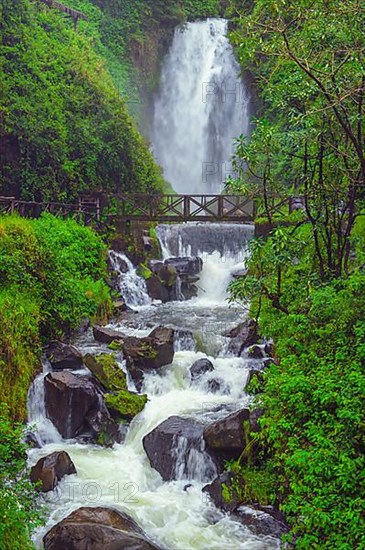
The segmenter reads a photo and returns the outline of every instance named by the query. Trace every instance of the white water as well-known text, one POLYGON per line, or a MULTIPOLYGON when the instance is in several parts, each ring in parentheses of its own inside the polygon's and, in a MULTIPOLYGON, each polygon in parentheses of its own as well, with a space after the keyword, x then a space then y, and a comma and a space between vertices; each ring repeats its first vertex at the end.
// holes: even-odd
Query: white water
POLYGON ((151 300, 148 295, 145 280, 137 274, 136 269, 127 256, 119 252, 110 249, 109 253, 109 257, 111 268, 117 276, 117 282, 120 293, 124 300, 127 306, 133 308, 150 304, 151 300), (124 263, 127 268, 126 274, 121 269, 121 267, 124 263))
POLYGON ((178 193, 197 194, 214 194, 220 192, 228 175, 232 174, 230 159, 233 152, 233 140, 241 134, 248 135, 249 129, 247 92, 239 76, 239 69, 227 37, 227 22, 223 19, 210 19, 189 23, 182 29, 176 29, 170 50, 163 64, 160 87, 160 91, 155 101, 153 122, 152 141, 156 158, 164 170, 164 176, 178 193))
MULTIPOLYGON (((226 340, 219 335, 224 329, 232 327, 240 321, 237 310, 229 309, 224 299, 225 284, 230 275, 231 263, 218 251, 206 253, 214 248, 213 235, 207 247, 200 243, 202 256, 207 255, 200 283, 203 296, 186 302, 143 306, 140 313, 132 315, 131 319, 114 327, 127 333, 147 334, 152 326, 159 323, 168 326, 180 326, 182 332, 175 345, 176 352, 172 365, 163 368, 159 373, 146 375, 142 391, 148 394, 149 400, 141 414, 136 417, 131 424, 124 443, 109 449, 62 440, 56 430, 53 440, 48 429, 43 448, 30 451, 30 464, 53 451, 63 449, 69 453, 76 466, 77 475, 66 476, 53 493, 46 494, 45 499, 49 507, 50 515, 46 527, 36 532, 35 543, 41 549, 41 540, 45 531, 80 506, 106 505, 123 509, 133 516, 150 537, 164 547, 174 550, 272 550, 280 547, 279 541, 272 537, 256 536, 248 529, 215 508, 201 491, 206 482, 214 476, 214 466, 205 452, 203 441, 199 440, 188 450, 185 438, 177 438, 174 452, 176 481, 163 482, 159 474, 151 468, 142 444, 143 437, 172 415, 193 417, 202 422, 212 421, 249 404, 244 391, 248 370, 248 360, 236 357, 219 356, 226 340), (196 383, 190 381, 189 368, 195 360, 208 356, 216 369, 204 375, 196 383), (206 353, 194 350, 191 335, 183 330, 190 331, 204 342, 206 353), (220 390, 213 394, 208 382, 218 378, 220 390), (222 273, 221 279, 214 278, 218 270, 222 273), (216 291, 210 290, 210 285, 215 285, 216 291)), ((250 233, 248 229, 241 228, 237 233, 242 240, 241 257, 235 252, 238 242, 231 238, 231 252, 227 249, 227 255, 233 261, 242 260, 250 233)), ((31 393, 30 407, 42 401, 42 377, 38 377, 31 393)), ((83 351, 103 351, 106 347, 96 345, 85 337, 76 344, 83 351)), ((165 249, 172 236, 167 237, 168 230, 159 227, 158 232, 165 235, 165 249)), ((218 250, 223 226, 216 234, 216 247, 218 250)), ((236 229, 226 226, 226 231, 229 236, 236 229)), ((182 226, 180 232, 180 247, 184 242, 182 226)), ((190 244, 194 249, 194 238, 190 244)))

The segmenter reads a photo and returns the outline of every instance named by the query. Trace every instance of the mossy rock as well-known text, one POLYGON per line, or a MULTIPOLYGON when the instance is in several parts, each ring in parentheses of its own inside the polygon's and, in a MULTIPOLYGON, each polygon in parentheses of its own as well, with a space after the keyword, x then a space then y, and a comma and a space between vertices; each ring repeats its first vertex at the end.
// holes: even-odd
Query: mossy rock
POLYGON ((122 342, 117 340, 113 340, 108 346, 109 349, 113 351, 121 351, 123 347, 123 346, 122 342))
POLYGON ((141 277, 146 280, 150 279, 153 274, 152 272, 145 264, 141 263, 138 267, 137 270, 137 274, 141 277))
POLYGON ((136 393, 130 392, 127 390, 122 390, 117 393, 113 394, 106 394, 104 397, 106 406, 109 410, 122 418, 130 420, 142 411, 147 401, 147 395, 143 394, 141 395, 136 393))
POLYGON ((113 353, 112 354, 103 353, 96 356, 90 354, 84 355, 84 363, 87 367, 99 381, 103 385, 106 390, 111 391, 127 390, 127 382, 126 375, 118 364, 113 353))

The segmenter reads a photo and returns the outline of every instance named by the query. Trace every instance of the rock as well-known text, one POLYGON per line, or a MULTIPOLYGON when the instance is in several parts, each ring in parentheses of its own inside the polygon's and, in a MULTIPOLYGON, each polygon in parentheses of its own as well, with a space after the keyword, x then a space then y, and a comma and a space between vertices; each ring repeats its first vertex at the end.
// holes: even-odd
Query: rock
POLYGON ((146 284, 148 293, 150 297, 154 300, 159 300, 165 304, 169 300, 170 294, 168 289, 164 285, 156 274, 154 274, 146 280, 146 284))
POLYGON ((171 416, 159 425, 143 438, 143 445, 152 467, 159 472, 164 481, 175 479, 181 474, 187 473, 187 464, 189 455, 191 451, 199 451, 202 447, 202 438, 204 427, 202 424, 191 418, 183 418, 176 416, 171 416), (183 472, 177 472, 177 454, 176 450, 178 441, 181 437, 185 439, 184 446, 185 466, 183 466, 183 472))
POLYGON ((174 353, 174 330, 169 328, 157 327, 152 331, 148 337, 141 338, 131 337, 126 338, 123 344, 123 353, 126 359, 128 369, 135 383, 138 390, 141 388, 144 375, 145 372, 165 366, 173 361, 174 353))
POLYGON ((96 356, 90 354, 86 354, 83 359, 86 366, 98 380, 107 391, 113 391, 126 390, 128 389, 126 375, 122 369, 118 364, 113 354, 103 353, 96 356))
POLYGON ((214 369, 214 367, 211 361, 206 358, 202 358, 193 363, 193 364, 190 368, 191 379, 194 381, 200 379, 204 374, 208 372, 212 372, 214 369))
POLYGON ((49 344, 46 351, 46 356, 50 362, 53 369, 58 370, 68 369, 75 370, 82 368, 83 364, 82 358, 82 354, 74 346, 62 343, 63 342, 54 341, 49 344))
POLYGON ((209 495, 216 507, 228 512, 233 512, 239 505, 241 501, 236 492, 232 483, 234 477, 231 472, 223 472, 210 483, 203 487, 202 491, 209 495))
POLYGON ((116 316, 118 316, 126 311, 128 311, 128 307, 124 301, 125 300, 117 300, 113 301, 113 314, 116 316))
POLYGON ((248 347, 253 345, 257 343, 259 339, 257 323, 251 319, 248 319, 233 329, 222 334, 231 339, 228 346, 228 353, 238 356, 248 347))
POLYGON ((115 394, 108 394, 104 397, 106 405, 113 418, 130 420, 142 411, 147 401, 147 395, 143 394, 139 394, 123 390, 115 394))
POLYGON ((85 376, 76 375, 68 371, 47 374, 44 380, 45 394, 45 405, 47 417, 51 420, 63 438, 72 438, 87 435, 91 441, 110 446, 114 441, 118 441, 118 427, 112 420, 103 400, 103 393, 97 382, 85 376))
POLYGON ((260 408, 256 408, 250 411, 250 416, 249 420, 250 424, 250 432, 253 433, 258 433, 261 429, 260 425, 259 420, 263 415, 264 414, 264 410, 260 408))
POLYGON ((84 507, 76 510, 55 526, 43 536, 44 550, 99 550, 103 548, 107 550, 161 550, 154 543, 150 541, 135 521, 125 512, 104 507, 84 507))
POLYGON ((165 259, 165 264, 169 265, 174 267, 177 273, 181 276, 188 275, 193 276, 199 274, 201 271, 203 266, 203 262, 202 258, 198 257, 176 257, 172 258, 165 259))
POLYGON ((110 344, 114 341, 121 341, 125 339, 126 335, 118 331, 104 327, 96 326, 93 327, 93 335, 95 340, 106 344, 110 344))
POLYGON ((249 426, 245 427, 244 422, 249 421, 250 413, 249 409, 242 409, 222 419, 209 424, 204 430, 204 439, 208 448, 216 453, 220 456, 226 458, 232 458, 237 459, 245 447, 247 443, 249 435, 249 426))
POLYGON ((265 352, 262 346, 256 344, 251 346, 247 349, 248 357, 252 359, 264 359, 265 357, 265 352))
POLYGON ((53 490, 59 481, 66 475, 74 474, 76 473, 76 469, 69 455, 64 450, 59 452, 54 452, 47 456, 42 458, 31 468, 30 479, 32 483, 42 482, 41 491, 46 492, 53 490))
POLYGON ((207 391, 211 393, 216 393, 221 392, 225 385, 223 379, 217 378, 211 378, 207 383, 207 391))
POLYGON ((289 528, 286 523, 282 514, 272 506, 258 507, 254 507, 242 505, 237 508, 231 517, 249 528, 256 536, 270 536, 280 538, 285 533, 289 531, 289 528))
POLYGON ((154 245, 154 242, 152 238, 148 236, 143 236, 143 244, 144 250, 149 251, 151 251, 154 245))

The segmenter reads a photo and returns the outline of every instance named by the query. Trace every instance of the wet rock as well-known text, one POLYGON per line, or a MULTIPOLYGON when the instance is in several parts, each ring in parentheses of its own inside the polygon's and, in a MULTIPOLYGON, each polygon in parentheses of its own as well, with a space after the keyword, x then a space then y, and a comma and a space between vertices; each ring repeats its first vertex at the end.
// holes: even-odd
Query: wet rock
POLYGON ((228 352, 236 356, 240 356, 241 354, 247 347, 252 346, 257 343, 259 339, 257 323, 251 319, 248 319, 233 329, 222 334, 231 339, 228 346, 228 352))
POLYGON ((118 427, 112 419, 104 403, 103 392, 97 381, 86 376, 76 375, 68 371, 47 374, 44 380, 45 392, 45 405, 47 417, 51 420, 63 438, 72 438, 86 435, 90 442, 94 442, 108 446, 119 440, 119 434, 118 427))
POLYGON ((40 490, 43 492, 47 492, 53 490, 59 481, 66 475, 76 474, 76 469, 69 455, 64 450, 59 452, 54 452, 47 456, 42 458, 31 468, 30 479, 32 483, 41 482, 40 490))
POLYGON ((260 425, 259 420, 263 415, 265 411, 261 408, 256 408, 250 411, 250 416, 249 420, 250 424, 250 432, 253 433, 258 433, 261 429, 260 425))
POLYGON ((212 372, 214 369, 214 367, 211 361, 206 358, 202 358, 193 363, 193 364, 190 368, 191 380, 195 381, 201 378, 204 374, 208 372, 212 372))
POLYGON ((193 276, 199 274, 201 271, 203 266, 203 262, 202 258, 198 257, 177 257, 173 258, 169 258, 165 260, 165 264, 169 265, 174 267, 177 273, 181 276, 188 275, 193 276))
POLYGON ((234 477, 232 473, 228 472, 223 472, 210 483, 204 486, 202 492, 208 495, 217 508, 219 508, 227 512, 233 512, 239 505, 241 501, 236 492, 232 483, 234 477))
POLYGON ((76 510, 46 533, 43 540, 45 550, 99 550, 103 548, 110 550, 128 549, 133 550, 160 550, 158 546, 149 540, 137 523, 125 512, 104 507, 84 507, 76 510))
POLYGON ((169 289, 164 285, 156 274, 152 274, 146 281, 147 290, 150 297, 154 300, 159 300, 164 303, 170 300, 170 296, 169 289))
POLYGON ((226 386, 225 388, 225 383, 223 379, 219 378, 213 378, 209 380, 208 381, 206 385, 207 389, 208 392, 213 393, 218 393, 222 392, 225 393, 229 393, 229 388, 228 390, 226 386))
POLYGON ((169 364, 173 361, 174 353, 174 330, 169 328, 161 327, 157 327, 152 331, 148 337, 141 338, 131 337, 126 338, 123 344, 123 353, 126 359, 128 369, 135 383, 138 390, 140 390, 145 372, 153 370, 169 364))
POLYGON ((224 458, 232 458, 237 459, 247 444, 249 433, 249 425, 245 427, 245 422, 249 421, 250 413, 249 409, 242 409, 222 419, 216 421, 206 427, 204 431, 204 439, 208 448, 224 458))
POLYGON ((187 457, 191 449, 200 449, 204 426, 200 423, 193 419, 175 416, 171 416, 159 425, 143 438, 143 445, 152 467, 159 472, 165 482, 176 478, 176 450, 178 439, 182 437, 186 440, 185 453, 187 457))
POLYGON ((119 316, 123 313, 127 311, 128 311, 128 307, 125 302, 124 300, 116 300, 114 301, 113 302, 113 313, 115 316, 119 316))
POLYGON ((285 522, 284 516, 272 506, 258 507, 254 507, 242 505, 237 508, 231 517, 249 528, 256 536, 271 536, 279 538, 285 533, 289 531, 289 527, 285 522))
POLYGON ((121 341, 127 337, 122 333, 113 329, 99 326, 93 326, 93 335, 95 340, 102 343, 110 344, 114 341, 121 341))
POLYGON ((126 390, 128 389, 126 375, 122 369, 118 364, 113 354, 103 353, 96 356, 90 354, 86 354, 83 359, 86 366, 98 380, 107 391, 113 391, 126 390))
POLYGON ((56 341, 49 344, 46 350, 46 358, 51 362, 52 369, 57 370, 61 370, 65 369, 76 370, 82 368, 83 364, 82 359, 82 355, 79 350, 73 346, 56 341))
POLYGON ((247 350, 248 356, 248 357, 252 359, 264 359, 266 354, 265 353, 263 346, 257 345, 258 344, 250 346, 247 350))

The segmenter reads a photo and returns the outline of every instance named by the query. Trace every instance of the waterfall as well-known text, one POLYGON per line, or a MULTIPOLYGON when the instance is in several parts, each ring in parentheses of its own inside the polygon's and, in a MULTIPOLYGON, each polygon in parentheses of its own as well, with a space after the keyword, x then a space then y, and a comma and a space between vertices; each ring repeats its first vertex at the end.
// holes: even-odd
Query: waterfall
POLYGON ((227 22, 223 19, 209 19, 207 20, 188 23, 183 29, 176 29, 170 50, 163 64, 159 94, 155 100, 152 135, 152 141, 156 158, 163 168, 165 177, 178 193, 199 194, 219 193, 227 176, 232 173, 230 161, 233 139, 241 134, 247 135, 249 131, 248 94, 239 76, 239 69, 227 37, 227 22))
POLYGON ((145 280, 138 275, 134 266, 127 256, 119 252, 113 250, 109 250, 109 259, 112 271, 115 273, 117 286, 127 306, 132 308, 150 304, 151 300, 148 295, 145 280))

